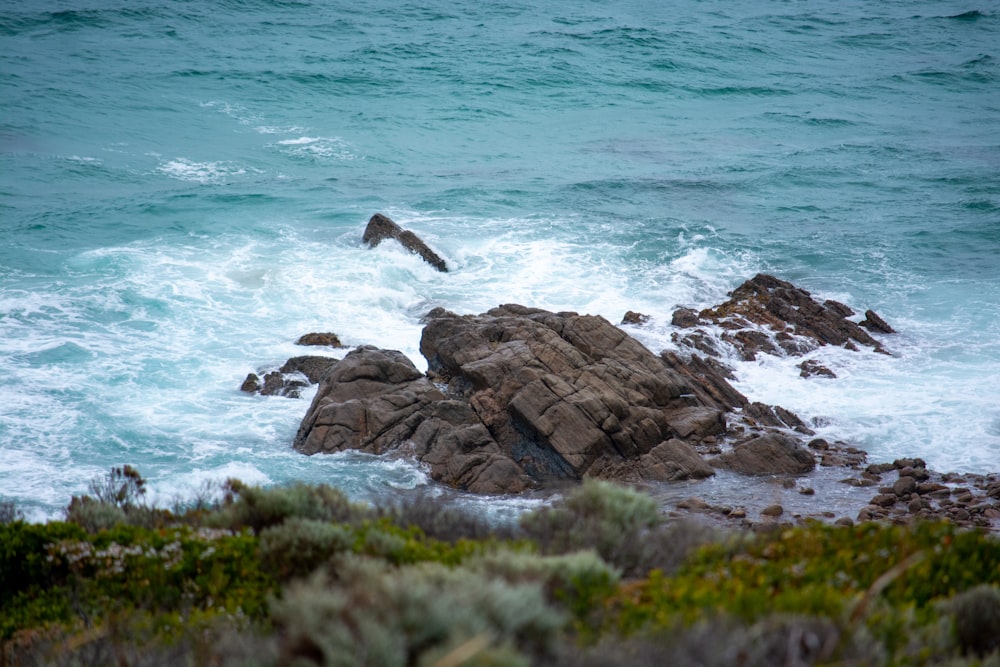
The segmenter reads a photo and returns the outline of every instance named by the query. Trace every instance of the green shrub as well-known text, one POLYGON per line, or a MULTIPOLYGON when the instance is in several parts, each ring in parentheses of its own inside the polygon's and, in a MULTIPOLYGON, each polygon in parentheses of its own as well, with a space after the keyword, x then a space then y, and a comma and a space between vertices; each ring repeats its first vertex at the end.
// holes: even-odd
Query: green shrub
POLYGON ((994 585, 982 584, 961 593, 950 600, 946 607, 951 613, 954 619, 955 635, 962 653, 983 656, 1000 649, 1000 588, 994 585))
POLYGON ((626 487, 592 479, 588 479, 556 505, 530 512, 522 517, 521 524, 529 538, 534 539, 544 553, 566 553, 592 548, 607 562, 619 568, 627 575, 640 574, 643 559, 637 550, 648 532, 663 521, 655 500, 648 495, 626 487))
POLYGON ((355 540, 354 532, 345 526, 332 524, 328 522, 294 517, 279 525, 266 528, 260 533, 259 548, 262 568, 281 580, 305 576, 330 560, 335 554, 351 550, 355 540))
POLYGON ((336 581, 318 573, 308 580, 290 584, 274 606, 273 618, 283 639, 281 663, 290 664, 300 659, 329 666, 381 665, 385 667, 426 664, 430 659, 461 648, 479 644, 476 655, 484 665, 485 656, 518 654, 539 659, 552 655, 565 618, 546 603, 541 587, 535 584, 514 584, 462 568, 452 569, 433 562, 398 568, 387 568, 379 562, 349 558, 341 562, 336 581))
POLYGON ((303 483, 267 488, 246 486, 236 480, 230 483, 231 499, 219 511, 205 519, 211 524, 233 530, 238 530, 248 527, 258 534, 265 528, 277 525, 291 517, 328 521, 353 523, 365 519, 371 512, 364 506, 351 503, 343 492, 326 485, 310 485, 303 483))
POLYGON ((615 592, 619 579, 619 573, 605 562, 593 551, 583 551, 553 556, 542 556, 522 551, 499 550, 466 560, 464 566, 494 578, 500 578, 512 584, 535 583, 541 585, 549 600, 566 608, 582 624, 579 628, 584 629, 596 607, 615 592))
POLYGON ((127 519, 125 511, 121 507, 97 500, 89 496, 74 496, 66 510, 66 520, 80 526, 90 533, 94 533, 111 528, 119 524, 126 523, 127 519))
POLYGON ((491 521, 482 513, 458 506, 450 505, 442 498, 422 493, 416 493, 407 496, 405 500, 379 509, 379 515, 404 528, 417 527, 430 538, 453 543, 463 539, 469 540, 502 539, 515 539, 520 535, 516 523, 491 521))

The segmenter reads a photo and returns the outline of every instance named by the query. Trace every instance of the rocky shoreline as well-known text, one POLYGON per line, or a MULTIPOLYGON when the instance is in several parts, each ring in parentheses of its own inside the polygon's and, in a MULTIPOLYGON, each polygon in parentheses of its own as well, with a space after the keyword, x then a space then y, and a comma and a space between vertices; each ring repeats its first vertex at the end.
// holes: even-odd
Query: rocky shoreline
MULTIPOLYGON (((805 356, 824 345, 835 345, 864 354, 889 354, 884 342, 894 329, 870 309, 858 323, 851 308, 835 301, 817 301, 806 290, 761 273, 735 289, 725 303, 699 312, 681 307, 671 315, 677 352, 654 353, 605 318, 505 304, 478 315, 459 315, 438 307, 425 315, 420 347, 429 369, 423 374, 400 352, 361 345, 339 360, 323 356, 297 356, 278 368, 248 375, 243 391, 298 397, 304 385, 319 383, 318 389, 296 435, 293 448, 308 455, 349 450, 408 458, 424 465, 432 479, 453 489, 480 494, 520 494, 590 477, 654 486, 710 478, 723 469, 748 478, 770 478, 792 489, 819 469, 844 475, 838 482, 874 493, 854 518, 824 511, 809 516, 842 523, 872 520, 902 522, 918 519, 946 519, 961 525, 1000 530, 1000 475, 959 475, 930 471, 919 458, 869 465, 864 452, 846 443, 821 440, 799 417, 784 408, 751 401, 732 386, 733 370, 724 363, 729 356, 752 360, 762 354, 802 357, 801 377, 836 377, 832 371, 805 356)), ((811 518, 773 503, 757 512, 692 496, 676 503, 676 511, 745 526, 768 525, 811 518)), ((310 334, 298 343, 340 347, 335 334, 310 334)), ((630 311, 622 323, 641 327, 649 316, 630 311)), ((391 221, 375 215, 369 225, 384 230, 391 221)), ((426 255, 423 242, 410 250, 426 255)), ((808 482, 798 492, 815 494, 808 482)))

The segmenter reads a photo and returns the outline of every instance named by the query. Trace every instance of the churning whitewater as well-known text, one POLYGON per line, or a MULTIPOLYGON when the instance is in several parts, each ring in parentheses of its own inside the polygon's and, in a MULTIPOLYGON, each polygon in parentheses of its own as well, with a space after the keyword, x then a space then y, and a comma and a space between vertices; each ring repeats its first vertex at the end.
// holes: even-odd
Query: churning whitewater
MULTIPOLYGON (((1000 271, 1000 13, 987 5, 927 2, 765 3, 740 8, 717 2, 534 3, 255 2, 181 3, 87 0, 9 4, 0 12, 0 498, 15 501, 34 521, 56 516, 96 476, 124 462, 138 467, 164 504, 231 477, 265 485, 297 480, 330 482, 362 498, 428 485, 424 469, 363 454, 304 457, 290 446, 315 388, 298 399, 252 396, 238 390, 245 375, 304 352, 293 341, 310 331, 334 331, 344 343, 400 350, 424 370, 419 348, 422 317, 438 305, 456 313, 481 313, 502 303, 601 315, 617 325, 629 309, 650 315, 649 323, 623 327, 653 352, 677 348, 670 314, 679 307, 708 308, 760 271, 862 311, 872 307, 896 328, 885 355, 825 347, 809 355, 838 377, 802 379, 792 357, 732 358, 736 388, 753 400, 783 406, 799 414, 819 436, 860 446, 873 462, 920 456, 937 471, 1000 471, 1000 271), (377 211, 416 231, 449 265, 444 274, 391 243, 368 249, 360 240, 367 221, 377 211)), ((705 493, 731 493, 731 479, 719 474, 705 493)))

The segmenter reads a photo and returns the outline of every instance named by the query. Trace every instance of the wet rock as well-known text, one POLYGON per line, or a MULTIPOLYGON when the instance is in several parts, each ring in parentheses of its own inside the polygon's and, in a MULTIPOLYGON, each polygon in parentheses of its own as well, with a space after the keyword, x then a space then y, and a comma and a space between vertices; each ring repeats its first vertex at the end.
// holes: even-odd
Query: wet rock
POLYGON ((337 360, 332 358, 319 356, 300 356, 289 359, 280 368, 268 370, 262 368, 256 373, 249 373, 241 385, 240 390, 249 393, 258 393, 269 396, 281 396, 291 398, 299 398, 303 389, 318 382, 322 376, 337 360))
POLYGON ((693 447, 678 439, 671 439, 656 446, 641 458, 641 474, 644 479, 659 481, 675 481, 691 479, 702 479, 715 474, 711 466, 700 457, 693 447))
POLYGON ((697 311, 689 308, 679 308, 672 313, 671 324, 676 327, 683 328, 688 328, 697 326, 699 323, 699 319, 697 311))
POLYGON ((682 501, 677 504, 678 509, 684 509, 698 511, 706 511, 710 510, 710 505, 700 498, 696 497, 691 497, 682 501))
POLYGON ((650 316, 630 310, 624 314, 621 324, 626 325, 641 325, 645 324, 650 320, 650 316))
POLYGON ((893 485, 892 489, 894 494, 900 497, 908 496, 916 491, 917 487, 917 482, 915 478, 908 476, 901 476, 893 485))
POLYGON ((405 248, 411 252, 418 255, 437 270, 443 272, 448 271, 445 261, 441 257, 428 247, 424 241, 411 231, 405 230, 389 218, 381 214, 377 213, 370 218, 363 235, 362 241, 371 247, 378 246, 384 239, 395 239, 405 248))
POLYGON ((891 507, 898 501, 898 497, 893 493, 882 493, 877 495, 871 500, 871 504, 881 507, 891 507))
POLYGON ((772 433, 751 440, 738 446, 732 451, 715 458, 710 461, 714 466, 750 475, 799 474, 812 471, 815 467, 815 459, 811 453, 794 440, 780 434, 772 433))
POLYGON ((908 511, 912 513, 916 513, 922 510, 926 510, 931 508, 930 502, 923 498, 917 497, 910 501, 908 505, 908 511))
POLYGON ((872 310, 867 310, 865 313, 865 319, 858 324, 870 330, 882 333, 889 334, 895 333, 895 330, 876 313, 872 310))
POLYGON ((297 345, 308 346, 325 346, 335 348, 341 348, 345 347, 341 342, 337 334, 330 332, 317 333, 315 332, 302 335, 296 342, 297 345))
POLYGON ((813 469, 816 461, 786 430, 804 426, 794 414, 780 408, 754 407, 710 364, 695 356, 689 363, 670 353, 657 357, 622 330, 595 316, 551 312, 509 304, 480 315, 457 315, 440 308, 427 313, 420 348, 429 366, 426 377, 398 352, 366 348, 354 350, 327 371, 294 444, 304 454, 350 449, 410 456, 428 465, 433 478, 459 488, 482 492, 514 492, 553 479, 672 480, 705 477, 714 471, 698 454, 696 447, 716 448, 719 440, 754 428, 754 438, 718 459, 725 465, 754 474, 799 473, 813 469), (760 423, 749 414, 766 417, 774 426, 760 423))
POLYGON ((322 377, 338 360, 330 357, 307 355, 309 356, 299 356, 290 358, 280 367, 279 372, 286 375, 299 373, 305 376, 310 384, 315 384, 319 382, 322 377))
POLYGON ((326 453, 355 449, 374 454, 395 453, 414 456, 429 466, 431 476, 454 487, 481 493, 515 492, 526 489, 529 482, 523 470, 501 452, 494 439, 466 402, 449 399, 401 353, 364 346, 351 352, 326 375, 299 430, 294 447, 305 454, 326 453))
POLYGON ((811 297, 810 293, 787 282, 766 274, 759 274, 735 289, 724 304, 699 312, 699 321, 714 323, 730 330, 724 337, 731 342, 745 359, 754 359, 758 352, 776 354, 778 345, 788 354, 802 354, 822 345, 835 345, 856 349, 858 344, 870 347, 879 352, 886 351, 866 330, 847 318, 854 314, 852 310, 843 304, 829 300, 820 303, 811 297))
POLYGON ((806 378, 813 377, 837 378, 835 373, 815 360, 806 360, 797 365, 800 370, 800 377, 806 378))
POLYGON ((777 517, 783 515, 784 511, 783 507, 779 504, 775 504, 764 508, 761 512, 762 516, 773 517, 777 517))
POLYGON ((262 387, 262 384, 260 378, 257 374, 251 372, 247 375, 239 390, 248 393, 258 393, 262 387))

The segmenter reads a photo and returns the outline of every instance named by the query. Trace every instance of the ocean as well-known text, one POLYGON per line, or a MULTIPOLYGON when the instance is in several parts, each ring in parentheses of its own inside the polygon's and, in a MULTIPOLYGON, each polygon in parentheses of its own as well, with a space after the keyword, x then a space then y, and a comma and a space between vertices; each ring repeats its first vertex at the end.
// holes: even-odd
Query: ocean
MULTIPOLYGON (((238 390, 247 373, 314 350, 293 344, 302 333, 333 330, 347 344, 399 349, 425 369, 418 349, 422 315, 437 305, 459 313, 480 313, 503 302, 601 315, 617 324, 628 309, 651 315, 649 324, 625 328, 654 352, 672 348, 670 315, 677 306, 708 308, 756 272, 767 272, 859 311, 872 308, 900 332, 882 339, 891 356, 826 348, 812 354, 839 377, 800 379, 795 357, 734 361, 737 388, 749 398, 793 409, 823 437, 861 446, 875 462, 917 456, 939 471, 1000 471, 1000 10, 981 0, 861 2, 670 0, 659 2, 350 2, 310 0, 8 0, 0 3, 0 499, 13 500, 33 521, 53 518, 96 477, 127 462, 141 470, 159 504, 182 499, 231 476, 251 483, 328 482, 364 499, 429 485, 425 472, 405 462, 355 454, 304 458, 290 446, 309 399, 252 396, 238 390), (387 242, 372 250, 360 243, 365 223, 377 211, 414 231, 443 256, 452 271, 443 274, 387 242)), ((486 508, 530 500, 471 500, 486 508)))

